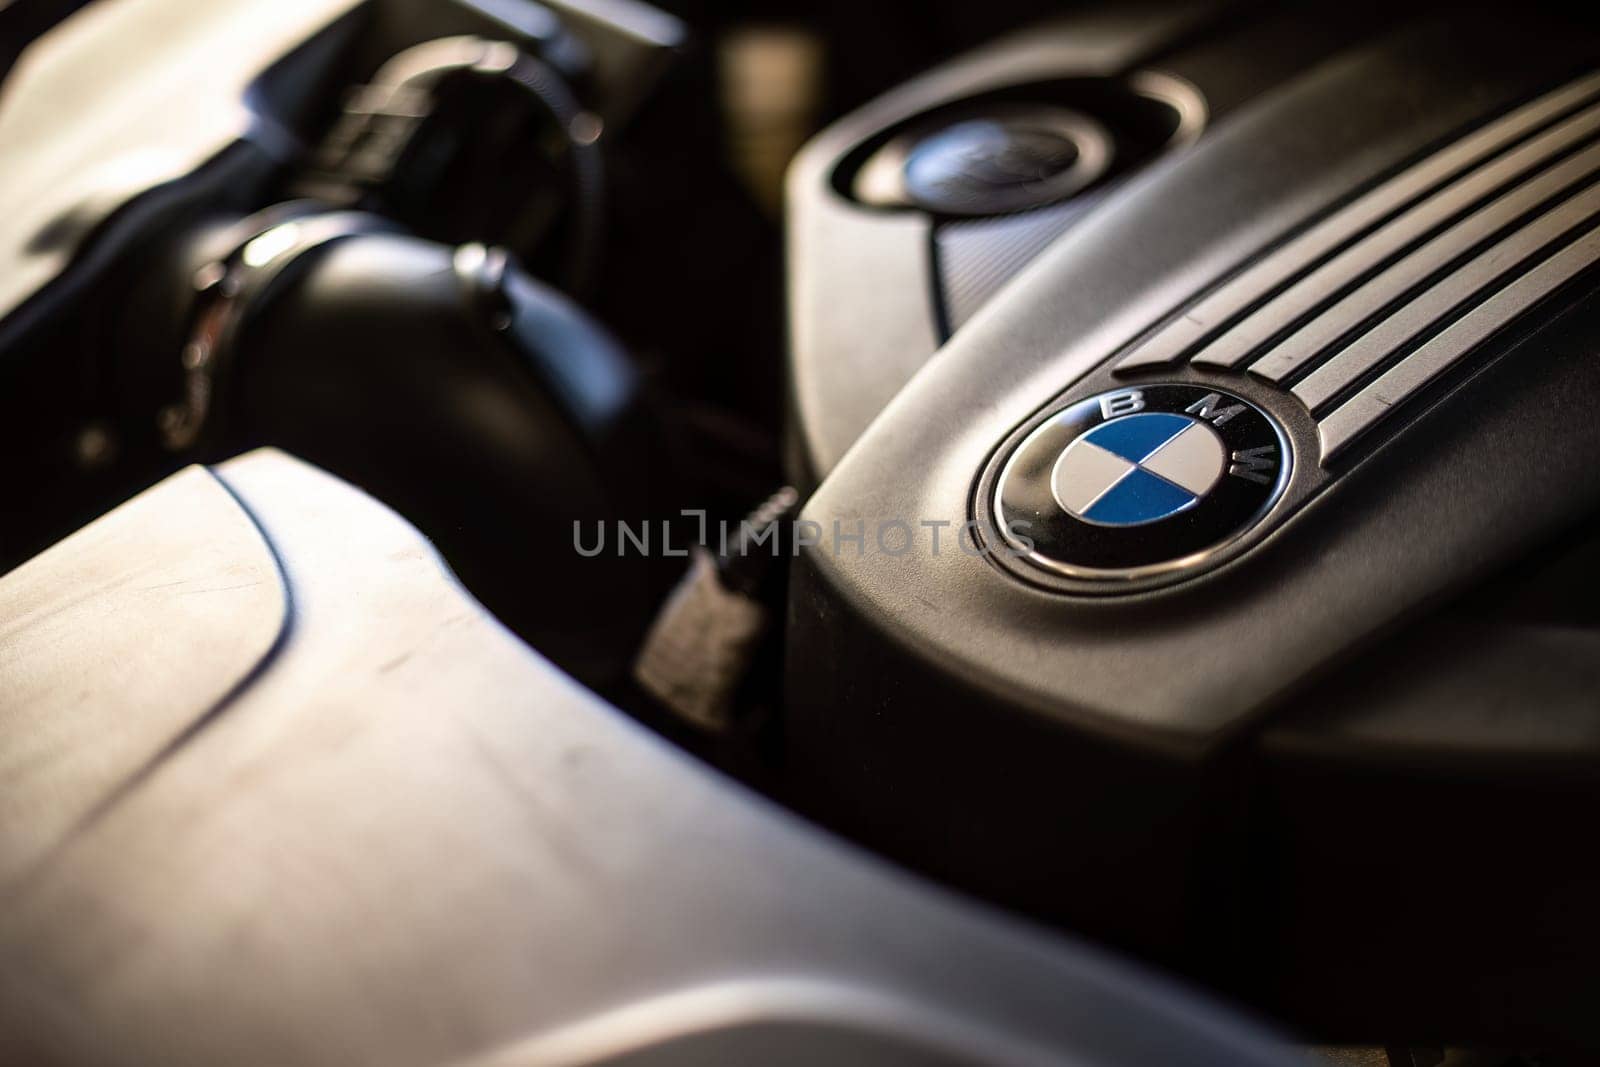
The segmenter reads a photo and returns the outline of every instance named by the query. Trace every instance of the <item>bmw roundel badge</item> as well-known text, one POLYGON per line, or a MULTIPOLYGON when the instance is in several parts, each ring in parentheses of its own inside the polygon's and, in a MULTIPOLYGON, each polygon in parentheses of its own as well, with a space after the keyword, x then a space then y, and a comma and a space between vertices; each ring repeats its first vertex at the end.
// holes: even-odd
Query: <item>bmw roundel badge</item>
POLYGON ((1267 514, 1287 483, 1292 455, 1278 425, 1255 404, 1224 391, 1188 384, 1163 384, 1107 392, 1084 400, 1054 414, 1015 447, 994 485, 993 520, 1006 539, 1026 560, 1048 571, 1074 578, 1135 578, 1194 567, 1250 529, 1267 514))

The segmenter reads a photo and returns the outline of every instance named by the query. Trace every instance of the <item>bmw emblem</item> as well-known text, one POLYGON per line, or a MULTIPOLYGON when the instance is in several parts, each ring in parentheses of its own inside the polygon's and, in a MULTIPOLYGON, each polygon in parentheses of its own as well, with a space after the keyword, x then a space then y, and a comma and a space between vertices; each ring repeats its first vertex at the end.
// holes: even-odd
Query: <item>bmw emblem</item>
POLYGON ((1262 520, 1285 489, 1292 460, 1284 435, 1272 418, 1249 401, 1224 391, 1188 384, 1160 384, 1099 394, 1059 411, 1027 435, 1009 456, 994 486, 993 520, 1015 555, 1053 574, 1086 579, 1129 579, 1196 568, 1262 520))

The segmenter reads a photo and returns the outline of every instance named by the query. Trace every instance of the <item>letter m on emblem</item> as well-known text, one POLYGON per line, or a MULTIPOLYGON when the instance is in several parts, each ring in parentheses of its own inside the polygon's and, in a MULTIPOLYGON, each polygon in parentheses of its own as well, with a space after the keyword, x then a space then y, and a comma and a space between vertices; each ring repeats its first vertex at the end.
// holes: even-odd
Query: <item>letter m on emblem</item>
POLYGON ((1221 426, 1247 409, 1241 404, 1235 404, 1225 407, 1219 407, 1223 400, 1218 393, 1211 393, 1187 407, 1186 412, 1217 426, 1221 426))

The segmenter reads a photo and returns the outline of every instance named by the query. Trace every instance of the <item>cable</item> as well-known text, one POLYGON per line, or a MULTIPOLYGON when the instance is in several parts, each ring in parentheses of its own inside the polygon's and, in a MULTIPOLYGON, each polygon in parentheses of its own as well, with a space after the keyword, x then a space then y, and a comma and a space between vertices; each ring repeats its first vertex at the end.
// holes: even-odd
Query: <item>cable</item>
POLYGON ((566 133, 571 185, 572 211, 566 272, 570 291, 583 294, 593 282, 605 236, 604 223, 605 174, 598 140, 602 127, 598 118, 583 108, 566 82, 548 65, 518 49, 515 63, 505 71, 505 78, 524 89, 544 106, 566 133))

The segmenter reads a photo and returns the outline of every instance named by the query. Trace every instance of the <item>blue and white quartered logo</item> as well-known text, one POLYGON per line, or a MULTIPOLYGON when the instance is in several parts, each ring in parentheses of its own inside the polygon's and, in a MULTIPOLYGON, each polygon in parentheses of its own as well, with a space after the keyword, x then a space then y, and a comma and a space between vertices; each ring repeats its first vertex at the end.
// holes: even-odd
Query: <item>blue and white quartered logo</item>
POLYGON ((1082 434, 1063 451, 1052 473, 1052 492, 1058 504, 1072 516, 1097 525, 1124 527, 1156 522, 1193 507, 1212 490, 1226 470, 1229 455, 1222 441, 1206 424, 1182 413, 1152 412, 1124 416, 1102 424, 1082 434))
POLYGON ((1125 582, 1193 570, 1217 559, 1263 521, 1285 489, 1293 462, 1285 435, 1266 411, 1234 393, 1193 383, 1156 382, 1088 396, 1045 413, 998 462, 988 517, 996 536, 1020 551, 1022 563, 1065 579, 1125 582), (1022 545, 1016 531, 1026 532, 1029 544, 1022 545))

